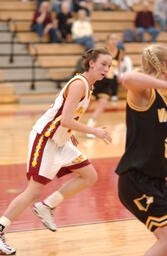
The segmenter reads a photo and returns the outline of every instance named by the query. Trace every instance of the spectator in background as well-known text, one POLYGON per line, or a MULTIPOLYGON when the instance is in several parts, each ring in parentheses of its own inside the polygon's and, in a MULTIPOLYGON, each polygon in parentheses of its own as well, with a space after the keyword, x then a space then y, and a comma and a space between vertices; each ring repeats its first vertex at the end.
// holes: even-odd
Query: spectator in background
POLYGON ((61 38, 63 42, 69 41, 68 40, 68 38, 71 34, 71 28, 73 20, 72 14, 70 10, 70 3, 67 1, 63 1, 61 4, 61 12, 57 14, 56 18, 58 22, 58 29, 61 35, 61 38))
POLYGON ((119 40, 116 34, 113 33, 108 35, 106 41, 106 45, 110 53, 112 54, 113 58, 111 67, 105 78, 105 83, 109 85, 111 87, 112 95, 111 100, 115 102, 116 101, 118 100, 117 94, 118 88, 119 83, 121 79, 121 73, 120 64, 122 57, 122 52, 124 48, 123 44, 119 40))
MULTIPOLYGON (((112 59, 112 63, 108 72, 101 81, 96 81, 94 85, 94 89, 93 94, 94 98, 97 100, 97 104, 96 108, 89 119, 87 125, 91 127, 93 127, 96 125, 100 115, 103 113, 109 101, 116 102, 118 101, 117 91, 118 87, 118 84, 121 80, 121 74, 120 63, 122 58, 123 44, 120 43, 116 34, 109 34, 106 39, 106 46, 113 57, 112 59), (119 41, 119 45, 118 47, 118 43, 119 41)), ((88 139, 89 138, 93 138, 95 137, 91 134, 87 134, 88 139)))
POLYGON ((149 5, 147 1, 144 1, 143 4, 142 10, 138 12, 137 12, 135 20, 135 25, 136 29, 141 41, 144 42, 146 41, 144 35, 144 33, 147 33, 151 35, 151 37, 150 41, 152 42, 156 41, 156 39, 159 33, 159 31, 155 26, 153 14, 149 9, 149 5))
POLYGON ((84 9, 86 11, 86 15, 89 16, 90 16, 92 5, 91 6, 91 1, 87 0, 83 1, 85 0, 72 0, 73 11, 74 13, 78 13, 79 10, 84 9))
POLYGON ((44 0, 37 0, 37 9, 40 9, 40 4, 41 6, 42 2, 46 1, 44 0))
POLYGON ((50 6, 49 2, 45 1, 41 3, 39 11, 38 9, 35 11, 33 21, 31 27, 31 31, 36 32, 37 32, 38 35, 40 39, 41 42, 43 35, 45 35, 49 34, 51 43, 56 43, 58 42, 58 38, 56 29, 54 26, 50 10, 50 6))
POLYGON ((141 1, 139 0, 126 0, 126 3, 131 10, 133 10, 134 5, 139 3, 141 1))
MULTIPOLYGON (((59 13, 61 12, 61 5, 63 1, 61 0, 50 0, 51 5, 51 9, 58 14, 59 13)), ((70 7, 70 12, 73 12, 73 7, 72 0, 66 0, 66 3, 67 1, 70 7)))
POLYGON ((94 8, 94 10, 97 10, 102 11, 100 10, 107 11, 112 11, 112 6, 110 0, 93 0, 94 8))
POLYGON ((119 9, 125 11, 130 9, 126 1, 127 0, 110 0, 114 10, 115 8, 116 10, 119 9))
POLYGON ((94 48, 94 44, 93 33, 92 27, 90 22, 87 18, 86 11, 83 9, 82 9, 78 11, 78 18, 73 22, 72 27, 72 37, 75 43, 79 44, 84 46, 85 50, 87 50, 91 48, 94 48))
POLYGON ((161 31, 166 31, 167 19, 167 0, 155 0, 154 3, 154 19, 160 26, 161 31))
POLYGON ((133 67, 132 61, 130 57, 127 55, 126 54, 125 48, 122 48, 122 52, 121 56, 120 67, 121 75, 122 75, 126 72, 128 72, 132 71, 133 67))

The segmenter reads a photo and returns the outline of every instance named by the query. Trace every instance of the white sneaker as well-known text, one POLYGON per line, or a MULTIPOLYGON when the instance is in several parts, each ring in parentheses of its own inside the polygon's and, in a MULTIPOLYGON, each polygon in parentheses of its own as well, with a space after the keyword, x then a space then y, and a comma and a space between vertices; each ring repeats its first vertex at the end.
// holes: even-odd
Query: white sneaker
POLYGON ((43 223, 45 227, 54 232, 57 230, 56 224, 55 224, 51 208, 50 207, 46 205, 41 202, 37 202, 39 203, 35 203, 33 207, 33 211, 36 215, 37 216, 40 218, 42 223, 43 223))
POLYGON ((0 255, 14 255, 16 254, 16 250, 8 245, 6 243, 5 238, 3 233, 0 233, 0 255))

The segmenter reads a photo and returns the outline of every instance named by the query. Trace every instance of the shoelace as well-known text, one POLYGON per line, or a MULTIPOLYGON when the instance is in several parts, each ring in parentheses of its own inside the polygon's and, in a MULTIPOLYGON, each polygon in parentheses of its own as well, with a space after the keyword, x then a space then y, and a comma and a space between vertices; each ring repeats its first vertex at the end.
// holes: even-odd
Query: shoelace
POLYGON ((6 243, 4 234, 2 233, 1 232, 0 237, 3 243, 7 248, 7 249, 12 250, 8 244, 6 243))

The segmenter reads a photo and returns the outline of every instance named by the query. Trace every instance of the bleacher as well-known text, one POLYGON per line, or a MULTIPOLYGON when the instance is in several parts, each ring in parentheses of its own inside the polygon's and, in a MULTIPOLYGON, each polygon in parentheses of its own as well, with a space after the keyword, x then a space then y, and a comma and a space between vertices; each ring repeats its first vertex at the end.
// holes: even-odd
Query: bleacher
MULTIPOLYGON (((20 54, 15 51, 15 56, 29 56, 29 58, 33 58, 33 56, 37 56, 37 62, 34 67, 40 71, 45 70, 48 74, 43 78, 37 79, 37 77, 34 79, 44 81, 64 81, 72 75, 77 61, 83 51, 83 47, 80 46, 73 43, 61 44, 49 44, 46 36, 41 44, 40 44, 37 34, 30 31, 30 26, 35 8, 35 2, 24 2, 16 0, 0 0, 0 22, 8 22, 9 33, 16 34, 16 43, 26 46, 27 53, 20 54)), ((95 42, 103 42, 108 34, 113 32, 117 34, 121 40, 123 35, 123 31, 128 28, 132 29, 134 26, 133 22, 135 16, 135 12, 129 11, 103 12, 105 11, 93 11, 91 17, 91 22, 93 27, 95 42)), ((148 43, 144 43, 137 42, 135 43, 125 43, 126 52, 131 58, 134 66, 136 67, 140 65, 141 58, 140 58, 142 50, 148 43)), ((167 42, 167 33, 164 32, 159 34, 157 41, 160 42, 167 42)), ((27 68, 31 70, 31 65, 29 62, 27 68)), ((1 83, 7 82, 1 79, 1 83)), ((137 10, 141 6, 136 6, 137 10)), ((26 70, 26 64, 23 68, 26 70)), ((13 82, 9 80, 8 82, 13 82)), ((28 77, 27 82, 28 84, 28 77)))

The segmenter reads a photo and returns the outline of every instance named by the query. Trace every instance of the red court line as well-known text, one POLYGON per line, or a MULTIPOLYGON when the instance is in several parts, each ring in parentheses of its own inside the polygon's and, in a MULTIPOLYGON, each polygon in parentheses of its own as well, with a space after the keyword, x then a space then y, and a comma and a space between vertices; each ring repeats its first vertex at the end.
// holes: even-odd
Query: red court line
MULTIPOLYGON (((77 225, 107 221, 113 221, 119 219, 125 219, 133 216, 123 207, 118 198, 117 191, 117 182, 118 178, 114 171, 118 162, 119 158, 103 158, 101 159, 93 159, 91 160, 96 169, 98 173, 99 179, 95 186, 91 188, 86 190, 75 197, 69 200, 64 201, 55 211, 55 220, 58 226, 71 225, 77 225)), ((1 204, 0 214, 2 214, 11 200, 25 188, 27 183, 25 172, 26 166, 25 164, 14 164, 16 165, 0 166, 1 177, 0 184, 1 189, 0 206, 1 204)), ((30 230, 43 227, 31 210, 31 206, 23 212, 19 219, 13 223, 10 230, 14 231, 17 230, 30 230)), ((59 179, 55 179, 54 181, 47 185, 41 198, 42 199, 49 194, 57 189, 62 183, 70 178, 71 174, 59 179)))

